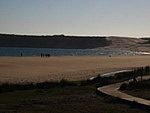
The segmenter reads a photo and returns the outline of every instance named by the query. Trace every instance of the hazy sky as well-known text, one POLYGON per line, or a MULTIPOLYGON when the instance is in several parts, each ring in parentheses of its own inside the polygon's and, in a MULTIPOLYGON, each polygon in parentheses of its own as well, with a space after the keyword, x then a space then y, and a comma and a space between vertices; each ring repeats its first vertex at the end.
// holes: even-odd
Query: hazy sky
POLYGON ((123 36, 132 36, 139 37, 150 36, 150 0, 0 0, 0 33, 4 33, 27 34, 40 34, 51 35, 55 34, 78 35, 104 35, 108 36, 112 35, 123 36))

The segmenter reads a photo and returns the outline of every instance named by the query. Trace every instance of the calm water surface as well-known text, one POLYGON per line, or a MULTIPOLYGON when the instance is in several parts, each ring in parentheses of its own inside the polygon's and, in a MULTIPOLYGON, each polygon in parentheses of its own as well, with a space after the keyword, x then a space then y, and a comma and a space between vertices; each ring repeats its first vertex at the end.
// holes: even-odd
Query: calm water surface
POLYGON ((39 56, 42 54, 40 53, 46 54, 50 54, 52 56, 85 56, 89 55, 93 56, 106 55, 133 55, 144 54, 141 52, 128 51, 114 50, 99 50, 83 49, 58 49, 42 48, 20 48, 4 47, 0 47, 0 56, 20 56, 22 52, 23 57, 24 56, 39 56))

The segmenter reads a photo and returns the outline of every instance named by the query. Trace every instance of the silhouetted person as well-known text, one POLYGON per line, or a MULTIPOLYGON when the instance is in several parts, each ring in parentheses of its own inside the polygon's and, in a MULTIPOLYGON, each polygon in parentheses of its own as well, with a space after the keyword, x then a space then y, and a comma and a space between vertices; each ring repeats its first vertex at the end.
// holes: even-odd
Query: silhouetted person
POLYGON ((22 56, 23 56, 22 52, 21 55, 22 56))
POLYGON ((50 54, 47 54, 48 57, 50 57, 50 54))
POLYGON ((41 55, 42 58, 44 56, 42 52, 41 55))
POLYGON ((50 57, 52 55, 48 54, 45 54, 41 53, 41 57, 50 57))

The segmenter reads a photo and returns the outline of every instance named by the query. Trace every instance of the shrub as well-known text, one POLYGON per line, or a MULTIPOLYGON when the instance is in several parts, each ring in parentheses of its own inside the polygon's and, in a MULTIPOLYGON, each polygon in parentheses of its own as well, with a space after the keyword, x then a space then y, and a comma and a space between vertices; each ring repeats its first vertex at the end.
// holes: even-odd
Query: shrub
POLYGON ((123 83, 123 85, 122 83, 119 89, 120 90, 126 90, 127 88, 127 83, 123 83))
POLYGON ((18 90, 24 90, 39 89, 48 89, 56 87, 62 87, 69 86, 73 86, 78 85, 73 82, 69 81, 62 79, 64 80, 59 81, 61 82, 51 81, 47 81, 39 83, 34 83, 36 84, 30 83, 23 84, 19 83, 13 84, 8 83, 4 83, 0 85, 0 93, 13 91, 18 90))

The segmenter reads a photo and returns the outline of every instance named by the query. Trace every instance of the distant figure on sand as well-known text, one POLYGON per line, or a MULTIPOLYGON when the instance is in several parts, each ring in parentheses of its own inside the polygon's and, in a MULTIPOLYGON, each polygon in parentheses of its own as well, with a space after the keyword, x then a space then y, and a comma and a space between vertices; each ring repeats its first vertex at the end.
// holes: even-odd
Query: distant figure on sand
POLYGON ((50 54, 47 54, 47 57, 50 57, 50 54))
POLYGON ((41 53, 41 57, 45 57, 44 56, 48 57, 52 56, 49 54, 45 54, 41 53))
POLYGON ((50 57, 50 54, 45 54, 46 57, 50 57))
POLYGON ((23 56, 22 52, 21 55, 22 56, 23 56))
POLYGON ((41 55, 42 58, 44 56, 42 52, 41 55))

